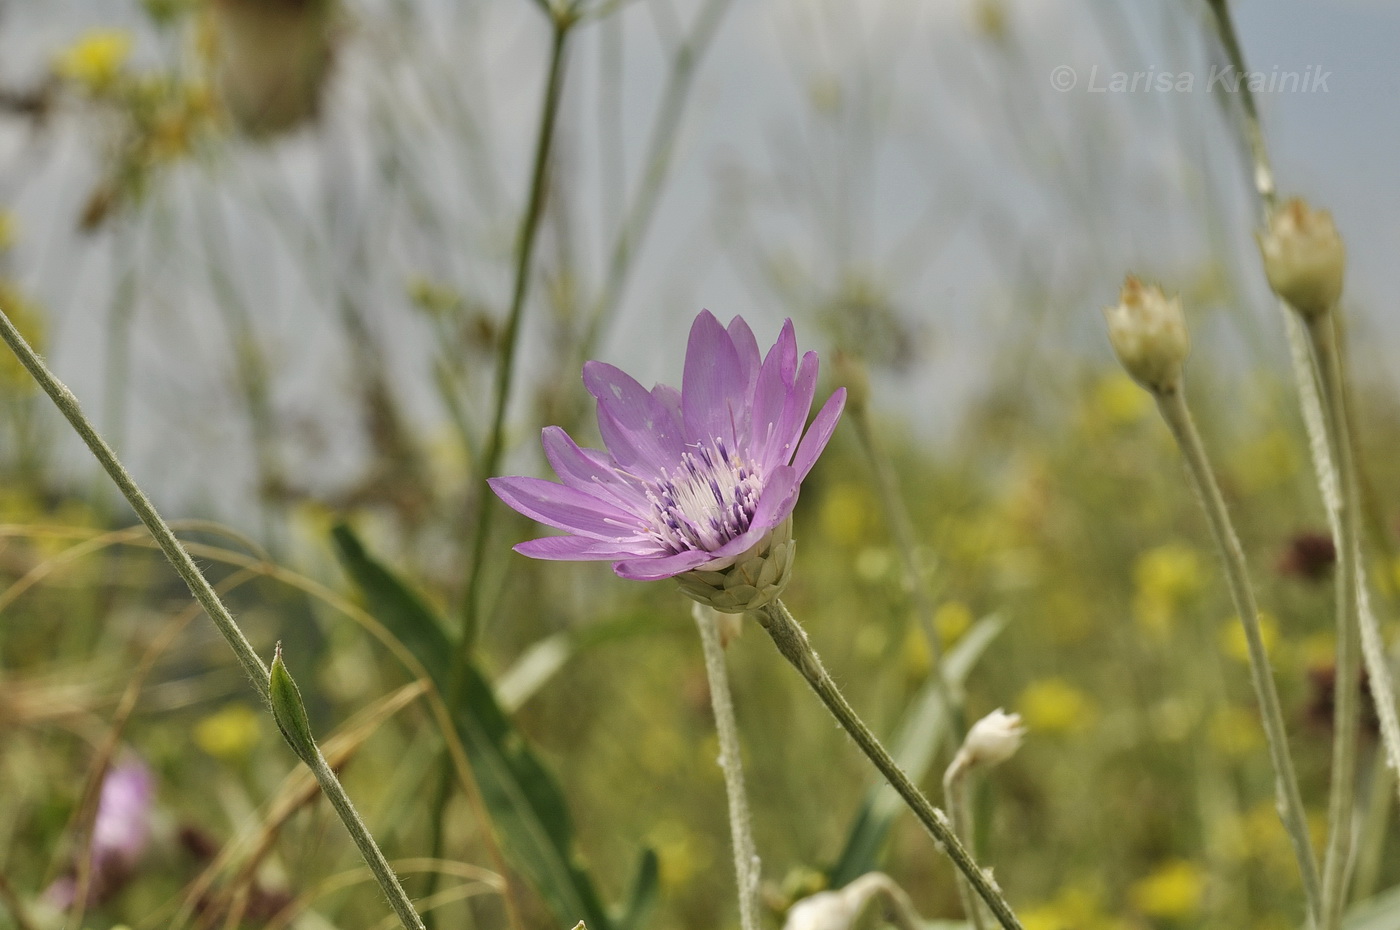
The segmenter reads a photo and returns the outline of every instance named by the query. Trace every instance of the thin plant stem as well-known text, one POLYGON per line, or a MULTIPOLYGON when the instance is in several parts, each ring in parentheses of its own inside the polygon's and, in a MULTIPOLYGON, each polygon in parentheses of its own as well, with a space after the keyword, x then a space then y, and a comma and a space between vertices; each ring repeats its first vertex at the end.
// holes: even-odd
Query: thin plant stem
MULTIPOLYGON (((1330 441, 1322 394, 1334 393, 1337 399, 1327 404, 1344 410, 1344 374, 1339 352, 1332 362, 1336 385, 1328 388, 1328 376, 1317 369, 1317 352, 1309 352, 1309 337, 1301 320, 1283 301, 1279 301, 1313 465, 1338 556, 1348 547, 1341 523, 1342 510, 1359 508, 1359 496, 1344 507, 1343 480, 1334 448, 1330 441)), ((1356 584, 1355 600, 1363 654, 1372 684, 1372 691, 1382 726, 1382 735, 1388 766, 1400 774, 1400 722, 1396 715, 1392 678, 1378 624, 1370 604, 1367 575, 1357 539, 1352 568, 1353 578, 1338 571, 1339 584, 1356 584)), ((1273 173, 1254 97, 1245 81, 1239 89, 1244 134, 1254 168, 1254 182, 1260 201, 1266 229, 1277 204, 1273 173)), ((1247 71, 1227 0, 1209 0, 1220 38, 1233 67, 1240 73, 1247 71)), ((1354 464, 1346 482, 1354 486, 1357 482, 1356 455, 1347 432, 1345 416, 1336 424, 1354 464)), ((1353 512, 1351 520, 1355 527, 1358 516, 1353 512)), ((1395 786, 1400 792, 1400 777, 1395 786)), ((1335 342, 1334 332, 1328 340, 1335 342)))
MULTIPOLYGON (((969 802, 968 781, 969 768, 959 755, 948 768, 944 776, 944 790, 951 830, 964 840, 969 849, 973 848, 975 831, 971 807, 969 802)), ((958 885, 959 894, 967 919, 973 930, 985 930, 986 926, 979 901, 973 896, 971 885, 960 875, 958 885)))
MULTIPOLYGON (((232 615, 176 536, 88 419, 74 394, 53 374, 16 329, 4 311, 0 309, 0 336, 77 432, 127 500, 164 554, 233 650, 238 661, 265 702, 269 699, 269 670, 243 634, 232 615)), ((324 790, 379 882, 407 930, 420 930, 422 924, 363 822, 358 818, 342 785, 327 765, 316 775, 324 790), (383 864, 384 871, 376 870, 376 862, 383 864)))
POLYGON ((485 450, 480 462, 478 486, 482 489, 469 554, 467 588, 462 606, 461 636, 457 648, 456 664, 459 669, 466 664, 479 634, 482 588, 481 576, 495 506, 493 497, 485 490, 485 480, 496 473, 504 450, 506 413, 512 385, 521 321, 531 279, 532 260, 547 193, 550 155, 563 89, 564 64, 567 41, 577 20, 573 11, 551 12, 552 43, 527 203, 518 238, 512 300, 500 340, 493 397, 493 412, 485 450))
POLYGON ((1275 777, 1278 810, 1293 847, 1302 882, 1309 915, 1316 924, 1322 901, 1318 868, 1307 827, 1306 814, 1288 746, 1287 735, 1274 678, 1262 634, 1257 603, 1249 577, 1246 560, 1201 439, 1180 388, 1154 393, 1157 405, 1184 458, 1192 486, 1204 510, 1223 563, 1231 596, 1245 635, 1250 662, 1251 679, 1259 706, 1275 777))
MULTIPOLYGON (((446 695, 449 706, 458 701, 465 672, 480 631, 485 554, 497 503, 486 488, 486 479, 496 474, 504 450, 506 413, 511 389, 522 315, 531 282, 532 260, 547 193, 551 151, 563 90, 565 55, 570 34, 578 20, 573 9, 557 10, 541 4, 549 15, 552 28, 552 43, 538 128, 528 197, 518 236, 512 300, 500 340, 493 399, 493 412, 485 449, 476 476, 479 496, 469 552, 467 585, 461 609, 461 624, 446 695)), ((430 824, 430 857, 441 859, 445 840, 444 813, 452 792, 453 776, 450 760, 445 760, 431 809, 430 824)), ((434 894, 440 877, 438 872, 429 874, 426 896, 434 894)))
POLYGON ((712 609, 696 602, 691 610, 699 631, 720 750, 718 763, 724 774, 742 930, 760 930, 759 896, 761 871, 752 832, 752 824, 743 774, 742 758, 732 698, 716 616, 712 609))
POLYGON ((917 542, 907 509, 901 498, 897 478, 891 462, 880 443, 869 417, 869 407, 865 402, 848 403, 848 409, 860 443, 870 461, 877 493, 899 556, 907 587, 913 600, 917 621, 930 651, 931 663, 930 674, 949 711, 953 745, 957 745, 966 733, 967 725, 961 692, 949 683, 943 671, 943 648, 934 620, 934 599, 917 559, 917 542))
POLYGON ((1354 849, 1354 815, 1360 706, 1358 590, 1361 584, 1359 562, 1360 557, 1354 472, 1347 432, 1341 371, 1334 330, 1334 314, 1326 313, 1306 323, 1322 390, 1326 423, 1339 478, 1340 498, 1337 513, 1337 634, 1334 697, 1334 749, 1329 800, 1329 833, 1323 868, 1323 899, 1322 930, 1333 930, 1340 925, 1354 849))
POLYGON ((915 814, 924 828, 970 883, 1005 930, 1022 930, 1021 924, 995 881, 979 867, 951 828, 946 814, 933 806, 899 766, 846 700, 807 639, 806 633, 780 599, 754 612, 782 655, 798 670, 835 718, 915 814))

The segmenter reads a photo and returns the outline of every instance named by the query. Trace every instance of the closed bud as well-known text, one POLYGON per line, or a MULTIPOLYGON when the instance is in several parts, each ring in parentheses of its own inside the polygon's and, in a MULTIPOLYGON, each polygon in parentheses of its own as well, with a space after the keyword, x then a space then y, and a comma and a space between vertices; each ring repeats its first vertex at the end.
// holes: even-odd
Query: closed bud
POLYGON ((287 743, 304 763, 312 765, 318 754, 305 708, 298 688, 284 664, 279 641, 270 671, 269 696, 274 718, 287 743))
POLYGON ((1144 387, 1155 392, 1168 392, 1179 387, 1183 364, 1189 352, 1190 344, 1180 300, 1174 296, 1170 298, 1156 285, 1145 285, 1133 276, 1127 276, 1121 292, 1119 305, 1104 310, 1110 341, 1115 352, 1128 374, 1144 387))
POLYGON ((1292 198, 1272 215, 1267 229, 1257 234, 1267 278, 1273 291, 1306 319, 1315 319, 1328 313, 1336 304, 1341 294, 1345 267, 1345 247, 1328 210, 1314 210, 1300 198, 1292 198))
POLYGON ((969 732, 958 754, 960 763, 965 767, 998 765, 1012 757, 1018 749, 1026 732, 1018 714, 1007 714, 1001 709, 997 709, 975 723, 969 732))

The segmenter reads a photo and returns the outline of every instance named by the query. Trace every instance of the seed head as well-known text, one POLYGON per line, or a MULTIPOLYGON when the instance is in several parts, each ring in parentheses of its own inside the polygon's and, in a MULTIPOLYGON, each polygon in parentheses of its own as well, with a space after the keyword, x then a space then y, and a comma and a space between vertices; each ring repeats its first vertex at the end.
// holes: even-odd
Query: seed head
POLYGON ((1313 210, 1302 198, 1292 198, 1272 215, 1267 229, 1257 234, 1267 278, 1273 291, 1306 319, 1314 319, 1327 314, 1338 301, 1342 288, 1345 266, 1345 247, 1328 210, 1313 210))
POLYGON ((1131 274, 1125 279, 1118 306, 1104 309, 1110 341, 1120 361, 1130 376, 1144 387, 1155 392, 1167 392, 1179 387, 1183 363, 1189 353, 1190 344, 1180 300, 1175 297, 1168 298, 1159 286, 1144 284, 1131 274))

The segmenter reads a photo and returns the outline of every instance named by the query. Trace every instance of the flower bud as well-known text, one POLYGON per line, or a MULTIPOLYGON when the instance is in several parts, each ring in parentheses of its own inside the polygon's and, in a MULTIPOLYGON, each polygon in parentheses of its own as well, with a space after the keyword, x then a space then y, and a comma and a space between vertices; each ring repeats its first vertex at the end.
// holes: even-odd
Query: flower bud
POLYGON ((997 709, 975 723, 968 733, 958 754, 959 760, 964 767, 983 766, 994 766, 1006 761, 1017 751, 1026 732, 1019 714, 1005 714, 1002 709, 997 709))
POLYGON ((792 520, 790 516, 727 568, 711 571, 697 569, 676 576, 683 593, 701 603, 723 613, 742 613, 765 606, 780 596, 791 577, 795 544, 791 537, 792 520))
POLYGON ((308 765, 313 765, 319 753, 311 733, 308 717, 298 688, 283 662, 280 641, 276 648, 274 660, 270 669, 269 698, 275 720, 286 741, 300 759, 308 765))
POLYGON ((1345 249, 1329 211, 1314 210, 1300 198, 1292 198, 1271 216, 1268 229, 1257 234, 1267 278, 1273 291, 1305 318, 1313 319, 1328 313, 1338 301, 1342 288, 1345 265, 1345 249))
POLYGON ((1183 363, 1189 353, 1190 344, 1180 300, 1175 297, 1170 298, 1156 285, 1145 285, 1131 275, 1125 279, 1118 306, 1104 309, 1110 341, 1117 356, 1129 375, 1141 385, 1154 392, 1172 391, 1179 385, 1183 363))

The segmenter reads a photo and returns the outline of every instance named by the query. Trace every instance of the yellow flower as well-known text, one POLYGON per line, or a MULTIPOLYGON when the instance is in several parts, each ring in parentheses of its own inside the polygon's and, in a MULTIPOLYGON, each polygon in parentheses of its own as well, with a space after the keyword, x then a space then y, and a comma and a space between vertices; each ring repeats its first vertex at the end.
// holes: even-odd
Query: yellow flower
MULTIPOLYGON (((1222 625, 1220 632, 1220 643, 1222 651, 1228 656, 1240 662, 1249 662, 1248 645, 1243 626, 1238 617, 1232 617, 1222 625)), ((1272 653, 1279 642, 1279 625, 1277 619, 1269 613, 1261 611, 1259 616, 1260 634, 1266 651, 1272 653)))
POLYGON ((1081 731, 1090 725, 1097 713, 1097 709, 1091 699, 1082 691, 1061 678, 1048 678, 1032 682, 1021 694, 1015 703, 1028 727, 1038 733, 1068 733, 1081 731))
POLYGON ((75 82, 94 92, 103 90, 110 86, 121 72, 131 52, 132 38, 128 31, 117 29, 98 29, 86 32, 71 46, 59 53, 54 60, 53 70, 60 77, 75 82))
POLYGON ((261 715, 246 704, 240 703, 231 703, 215 713, 200 720, 194 730, 194 740, 201 749, 210 755, 225 761, 236 761, 245 757, 261 737, 261 715))
POLYGON ((1103 900, 1103 889, 1096 880, 1068 885, 1052 900, 1041 905, 1020 911, 1019 917, 1025 930, 1123 930, 1129 925, 1105 911, 1103 900))
POLYGON ((1223 754, 1236 757, 1246 757, 1264 750, 1264 736, 1261 723, 1254 711, 1240 706, 1223 706, 1211 718, 1209 725, 1209 738, 1213 746, 1223 754))
POLYGON ((1138 559, 1134 569, 1135 586, 1134 612, 1140 624, 1150 631, 1161 634, 1166 632, 1184 603, 1199 592, 1203 582, 1200 561, 1194 549, 1180 543, 1165 543, 1142 554, 1138 559))
POLYGON ((1167 919, 1186 919, 1196 914, 1200 908, 1205 888, 1205 880, 1199 868, 1190 861, 1177 859, 1162 863, 1151 874, 1134 884, 1130 890, 1131 901, 1138 910, 1149 916, 1167 919))

